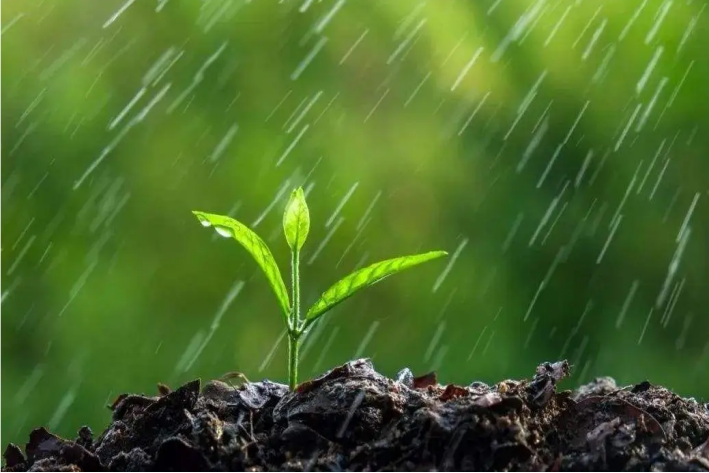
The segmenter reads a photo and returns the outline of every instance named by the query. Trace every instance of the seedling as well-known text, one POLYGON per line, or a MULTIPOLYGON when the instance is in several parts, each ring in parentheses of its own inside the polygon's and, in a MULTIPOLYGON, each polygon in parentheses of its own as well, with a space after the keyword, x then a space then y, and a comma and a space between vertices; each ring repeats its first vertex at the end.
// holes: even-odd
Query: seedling
POLYGON ((204 227, 213 227, 219 235, 228 238, 233 238, 250 253, 264 272, 274 291, 283 312, 284 321, 287 327, 288 343, 288 365, 289 387, 293 391, 297 382, 299 350, 302 337, 317 320, 335 306, 351 296, 358 290, 376 283, 395 273, 436 258, 447 255, 446 251, 434 251, 413 255, 399 257, 378 262, 352 273, 331 286, 321 296, 308 310, 302 319, 300 309, 300 275, 299 271, 300 253, 310 230, 310 217, 303 190, 300 186, 292 192, 283 214, 283 227, 286 239, 291 251, 291 290, 292 306, 277 264, 265 242, 254 232, 245 225, 230 217, 198 211, 192 211, 204 227))

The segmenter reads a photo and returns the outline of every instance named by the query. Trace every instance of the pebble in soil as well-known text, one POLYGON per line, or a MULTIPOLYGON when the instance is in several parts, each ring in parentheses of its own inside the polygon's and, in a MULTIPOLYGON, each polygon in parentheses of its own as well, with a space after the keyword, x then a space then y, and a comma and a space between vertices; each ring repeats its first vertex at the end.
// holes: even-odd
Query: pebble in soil
POLYGON ((285 385, 265 381, 233 386, 221 381, 211 381, 202 388, 198 379, 172 391, 161 384, 158 396, 121 395, 112 406, 112 424, 94 441, 90 429, 82 427, 76 440, 65 440, 40 427, 32 431, 24 452, 13 443, 6 448, 4 471, 251 470, 329 470, 664 470, 709 471, 709 413, 707 406, 646 382, 620 389, 611 378, 600 378, 573 391, 557 392, 556 384, 570 372, 566 361, 541 364, 531 380, 507 380, 492 386, 477 381, 468 386, 439 385, 433 372, 416 378, 408 369, 402 370, 394 381, 376 372, 368 359, 349 362, 289 392, 285 385))

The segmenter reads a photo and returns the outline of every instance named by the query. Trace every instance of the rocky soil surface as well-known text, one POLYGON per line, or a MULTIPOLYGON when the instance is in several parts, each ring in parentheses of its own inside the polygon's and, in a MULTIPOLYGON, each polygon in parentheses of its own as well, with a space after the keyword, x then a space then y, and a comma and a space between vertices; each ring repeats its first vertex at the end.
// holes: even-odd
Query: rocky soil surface
POLYGON ((620 388, 609 378, 600 378, 573 391, 557 392, 556 385, 570 370, 566 361, 541 364, 531 380, 506 380, 491 386, 477 381, 467 386, 439 385, 433 373, 416 378, 405 368, 394 381, 376 372, 368 359, 349 362, 289 392, 285 385, 264 381, 237 386, 214 380, 203 386, 197 379, 173 391, 160 384, 158 396, 122 394, 112 406, 113 421, 95 440, 89 428, 81 428, 75 440, 62 439, 41 427, 32 431, 24 450, 11 443, 5 451, 3 471, 168 471, 243 470, 254 471, 431 470, 529 470, 550 471, 573 470, 654 470, 709 471, 709 406, 646 382, 620 388))

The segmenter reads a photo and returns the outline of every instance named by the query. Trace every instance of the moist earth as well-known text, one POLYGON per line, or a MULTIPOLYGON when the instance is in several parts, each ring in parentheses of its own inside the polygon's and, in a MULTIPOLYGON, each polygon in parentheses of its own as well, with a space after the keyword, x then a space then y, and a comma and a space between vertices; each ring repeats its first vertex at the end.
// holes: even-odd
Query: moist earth
POLYGON ((12 443, 5 449, 3 471, 193 471, 216 470, 281 471, 404 470, 429 471, 452 470, 596 470, 709 471, 709 406, 677 395, 664 388, 645 381, 634 386, 618 387, 612 378, 600 378, 573 391, 557 392, 556 384, 570 373, 567 361, 540 364, 531 380, 506 380, 491 386, 478 381, 466 386, 438 384, 434 373, 416 377, 406 368, 393 380, 377 373, 369 360, 361 359, 344 364, 290 392, 286 386, 266 380, 235 386, 217 379, 202 386, 199 380, 192 381, 173 391, 161 384, 157 396, 123 394, 112 404, 112 422, 96 440, 88 426, 80 429, 76 440, 63 439, 40 427, 31 432, 24 452, 12 443))

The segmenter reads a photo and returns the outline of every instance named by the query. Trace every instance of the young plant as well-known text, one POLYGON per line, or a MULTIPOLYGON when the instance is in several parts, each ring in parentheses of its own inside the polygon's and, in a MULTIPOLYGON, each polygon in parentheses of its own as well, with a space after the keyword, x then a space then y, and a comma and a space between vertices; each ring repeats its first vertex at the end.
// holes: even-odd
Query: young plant
POLYGON ((357 290, 374 284, 395 273, 430 260, 446 255, 446 251, 436 251, 384 260, 352 273, 330 287, 321 296, 308 310, 302 319, 300 308, 300 275, 299 271, 300 253, 310 230, 310 219, 303 189, 299 187, 292 192, 283 214, 283 227, 286 239, 291 251, 291 292, 292 304, 277 264, 265 242, 253 231, 235 219, 225 216, 197 211, 192 211, 204 227, 213 227, 219 235, 236 240, 250 253, 264 272, 278 299, 287 328, 289 365, 288 363, 289 386, 292 391, 296 387, 297 380, 299 351, 301 338, 318 319, 336 305, 353 295, 357 290))

